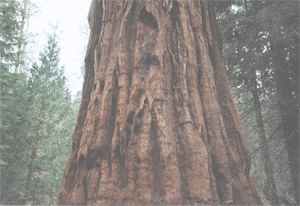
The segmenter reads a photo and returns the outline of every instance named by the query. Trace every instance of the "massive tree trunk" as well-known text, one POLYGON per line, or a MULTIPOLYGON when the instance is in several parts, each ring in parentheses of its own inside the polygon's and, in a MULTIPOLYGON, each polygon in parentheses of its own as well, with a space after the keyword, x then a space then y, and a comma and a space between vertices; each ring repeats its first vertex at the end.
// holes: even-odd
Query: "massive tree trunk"
POLYGON ((73 135, 71 155, 65 168, 57 199, 57 204, 94 204, 101 205, 130 204, 134 205, 149 204, 204 204, 209 205, 222 204, 253 205, 262 204, 256 192, 249 175, 251 165, 249 152, 241 121, 232 99, 224 65, 220 51, 221 43, 212 3, 206 0, 196 1, 181 1, 163 0, 159 1, 105 0, 94 0, 89 15, 91 31, 89 44, 87 49, 85 79, 83 90, 83 96, 76 127, 73 135))

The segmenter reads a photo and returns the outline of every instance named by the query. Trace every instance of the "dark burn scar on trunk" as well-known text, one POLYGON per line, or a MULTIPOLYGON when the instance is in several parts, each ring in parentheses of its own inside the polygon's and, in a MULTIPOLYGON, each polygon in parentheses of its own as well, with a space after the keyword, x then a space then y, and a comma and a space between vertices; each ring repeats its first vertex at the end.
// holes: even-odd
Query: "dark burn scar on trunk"
POLYGON ((158 29, 158 26, 157 21, 153 15, 151 14, 153 13, 147 12, 145 7, 144 6, 140 12, 138 19, 139 20, 145 25, 147 25, 153 28, 154 29, 158 29))

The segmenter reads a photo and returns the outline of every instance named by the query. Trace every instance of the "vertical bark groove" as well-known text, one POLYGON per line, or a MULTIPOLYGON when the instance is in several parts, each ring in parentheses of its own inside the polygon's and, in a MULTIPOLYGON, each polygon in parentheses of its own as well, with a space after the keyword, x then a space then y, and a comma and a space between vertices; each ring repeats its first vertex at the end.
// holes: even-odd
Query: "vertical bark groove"
POLYGON ((90 11, 91 36, 86 61, 85 89, 88 90, 82 103, 77 126, 73 135, 73 149, 66 167, 58 195, 57 204, 119 205, 180 204, 199 204, 203 205, 232 204, 262 204, 249 178, 250 158, 242 124, 232 100, 223 62, 220 51, 220 39, 211 2, 206 0, 196 1, 177 0, 145 1, 118 0, 114 1, 96 1, 95 11, 90 11), (101 31, 95 28, 103 24, 101 31))

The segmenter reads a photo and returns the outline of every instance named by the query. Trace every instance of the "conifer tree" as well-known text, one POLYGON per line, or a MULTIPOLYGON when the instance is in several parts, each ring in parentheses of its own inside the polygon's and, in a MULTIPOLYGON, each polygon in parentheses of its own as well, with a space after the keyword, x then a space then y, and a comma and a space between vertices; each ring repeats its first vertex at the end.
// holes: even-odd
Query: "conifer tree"
POLYGON ((24 40, 18 36, 21 24, 19 17, 21 11, 16 0, 1 0, 0 3, 0 150, 1 154, 0 161, 1 178, 0 187, 0 194, 1 204, 8 202, 11 204, 16 204, 20 203, 21 193, 23 186, 22 184, 16 184, 12 187, 11 183, 16 182, 21 179, 26 165, 25 158, 26 160, 26 141, 24 129, 27 127, 26 114, 27 110, 25 109, 26 101, 26 94, 25 90, 26 76, 23 74, 17 75, 11 73, 13 67, 20 63, 16 56, 21 52, 16 49, 18 45, 24 44, 24 40))
POLYGON ((1 204, 49 204, 53 203, 56 197, 58 186, 62 172, 62 167, 66 163, 68 154, 70 152, 71 146, 67 140, 70 138, 76 122, 77 107, 73 105, 70 93, 66 86, 66 78, 63 72, 63 68, 59 68, 59 47, 58 47, 55 34, 49 35, 47 44, 44 49, 40 54, 40 63, 36 63, 25 73, 13 73, 9 72, 10 68, 14 68, 14 65, 7 66, 6 73, 1 73, 1 120, 1 157, 3 161, 1 163, 1 185, 2 189, 1 204))
POLYGON ((16 0, 1 0, 0 3, 0 54, 1 74, 6 70, 13 67, 20 63, 19 59, 16 57, 23 51, 17 50, 17 46, 25 43, 23 38, 19 36, 19 32, 21 28, 21 21, 19 17, 20 15, 20 8, 16 0))
MULTIPOLYGON (((24 195, 23 204, 27 204, 29 199, 31 203, 38 204, 43 204, 42 199, 52 188, 46 187, 42 180, 41 175, 52 169, 52 165, 56 155, 58 152, 56 143, 59 141, 60 133, 66 128, 61 122, 68 117, 72 113, 71 96, 69 91, 66 87, 66 78, 64 75, 63 68, 59 68, 59 52, 60 50, 57 44, 55 31, 54 34, 48 36, 48 43, 40 54, 40 66, 36 62, 29 71, 28 92, 30 93, 30 97, 29 101, 31 102, 30 112, 31 120, 31 134, 33 138, 29 168, 27 175, 24 195)), ((46 173, 47 178, 50 178, 51 173, 46 173)))
POLYGON ((26 68, 22 72, 18 69, 23 63, 22 51, 24 47, 24 18, 26 18, 26 9, 30 0, 23 0, 23 8, 17 1, 11 0, 0 0, 0 121, 0 150, 1 154, 0 161, 1 178, 0 199, 0 204, 13 204, 17 205, 26 204, 52 204, 55 200, 63 168, 67 160, 68 155, 71 149, 70 138, 76 123, 76 115, 78 111, 78 103, 72 103, 70 93, 66 86, 66 79, 63 73, 63 68, 59 68, 59 48, 57 44, 55 33, 49 36, 47 45, 40 54, 39 63, 35 63, 30 69, 26 68))

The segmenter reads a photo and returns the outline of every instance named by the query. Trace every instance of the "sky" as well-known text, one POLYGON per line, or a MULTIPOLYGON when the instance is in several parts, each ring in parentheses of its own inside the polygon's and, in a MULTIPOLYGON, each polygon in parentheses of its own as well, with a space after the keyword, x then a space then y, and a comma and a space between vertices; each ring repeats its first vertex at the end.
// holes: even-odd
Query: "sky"
POLYGON ((73 98, 77 92, 81 90, 83 82, 83 77, 80 69, 84 62, 85 48, 88 42, 89 28, 88 30, 87 16, 90 4, 90 0, 31 0, 37 7, 37 13, 32 16, 29 20, 28 31, 29 43, 26 49, 31 63, 37 61, 41 50, 47 42, 47 33, 52 34, 54 30, 50 25, 57 26, 58 45, 60 48, 60 66, 65 67, 65 75, 68 80, 68 86, 71 91, 73 98))

